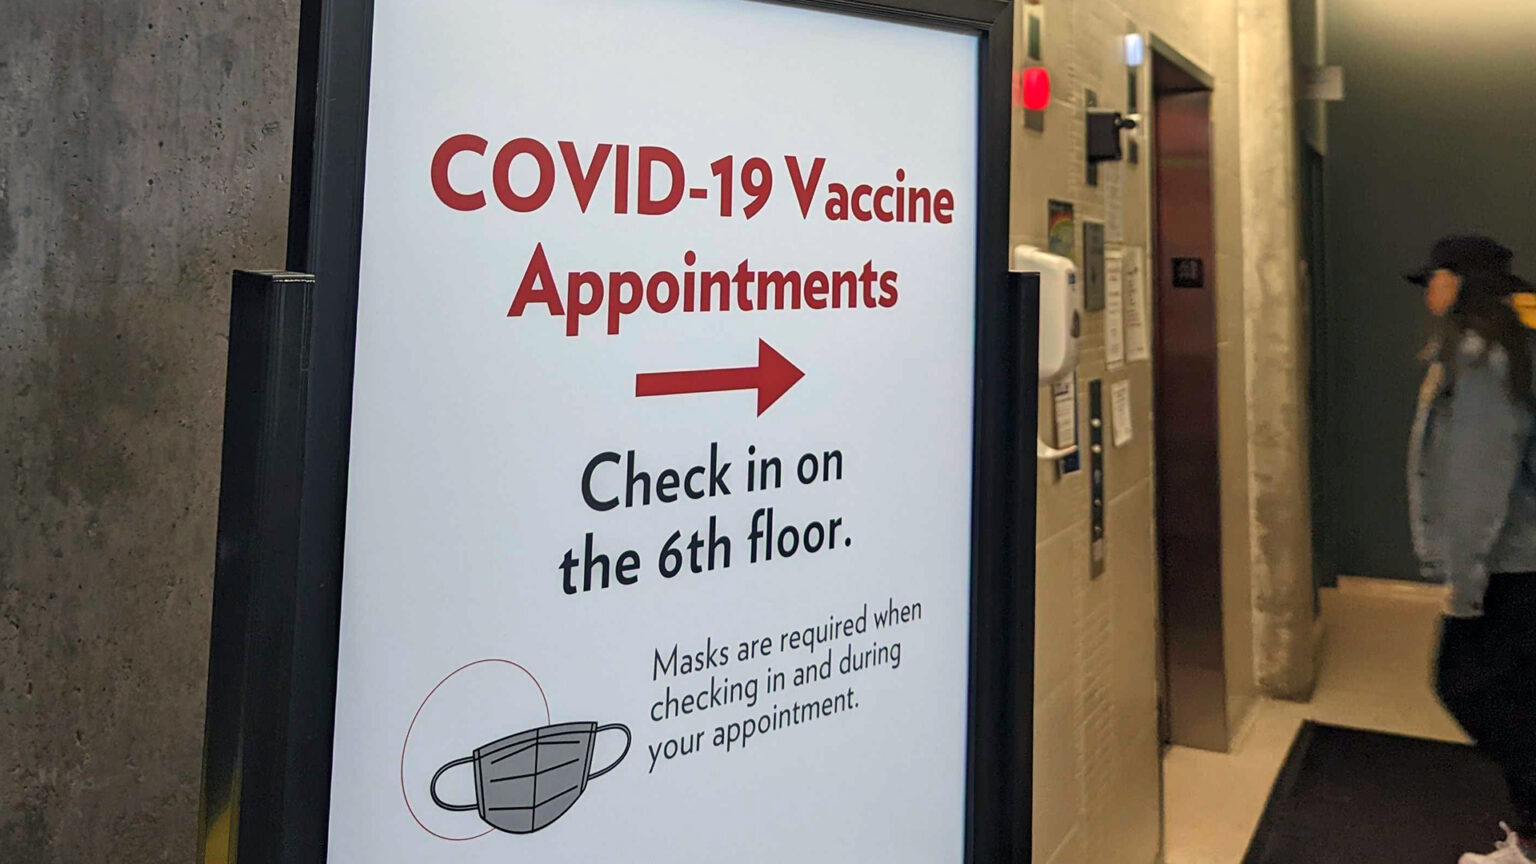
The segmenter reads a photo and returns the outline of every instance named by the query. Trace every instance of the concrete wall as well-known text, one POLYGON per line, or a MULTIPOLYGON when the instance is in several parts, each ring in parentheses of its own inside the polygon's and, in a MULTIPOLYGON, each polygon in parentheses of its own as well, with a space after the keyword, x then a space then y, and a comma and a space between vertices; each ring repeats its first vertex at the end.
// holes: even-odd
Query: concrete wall
MULTIPOLYGON (((1084 177, 1082 118, 1084 88, 1096 91, 1100 106, 1125 110, 1128 95, 1125 69, 1116 52, 1117 39, 1130 29, 1158 36, 1215 78, 1213 102, 1218 348, 1224 638, 1229 728, 1238 729, 1256 699, 1253 571, 1276 539, 1252 542, 1268 497, 1249 495, 1252 482, 1271 492, 1282 473, 1256 479, 1250 453, 1250 322, 1275 299, 1295 305, 1295 280, 1284 278, 1284 256, 1259 259, 1255 244, 1296 236, 1293 190, 1269 186, 1249 193, 1247 179, 1274 175, 1265 166, 1289 163, 1296 141, 1293 129, 1265 130, 1248 117, 1243 95, 1265 94, 1260 110, 1289 95, 1290 66, 1283 0, 1049 0, 1019 7, 1018 64, 1025 67, 1026 17, 1043 18, 1043 64, 1054 76, 1054 98, 1043 133, 1025 129, 1022 116, 1015 117, 1011 231, 1013 242, 1047 246, 1047 199, 1071 200, 1077 206, 1079 261, 1082 220, 1104 221, 1109 204, 1104 183, 1090 187, 1084 177), (1241 56, 1239 7, 1265 25, 1279 23, 1280 54, 1268 40, 1250 58, 1241 56), (1250 304, 1256 285, 1269 292, 1250 304)), ((1038 510, 1034 815, 1034 861, 1044 864, 1107 860, 1144 864, 1160 859, 1160 747, 1157 712, 1158 568, 1155 552, 1152 371, 1148 362, 1107 369, 1103 313, 1090 313, 1085 323, 1079 416, 1087 418, 1087 381, 1131 382, 1135 439, 1107 455, 1108 570, 1092 579, 1087 472, 1058 479, 1052 465, 1041 464, 1038 510)), ((1151 261, 1149 142, 1143 139, 1140 165, 1106 166, 1103 172, 1122 172, 1125 246, 1140 247, 1151 261)), ((1050 392, 1041 389, 1042 436, 1053 442, 1050 392)), ((1290 428, 1306 430, 1294 400, 1259 419, 1290 412, 1290 428)), ((1149 66, 1141 74, 1140 110, 1150 106, 1149 66)), ((1272 519, 1305 521, 1305 514, 1276 505, 1272 519)), ((1310 569, 1298 573, 1310 588, 1310 569)))
POLYGON ((1318 521, 1333 532, 1330 545, 1342 574, 1418 579, 1409 536, 1403 460, 1423 366, 1415 359, 1430 330, 1416 290, 1401 280, 1401 273, 1424 260, 1434 239, 1442 234, 1471 231, 1491 234, 1515 251, 1515 271, 1536 279, 1536 211, 1531 194, 1531 154, 1536 151, 1536 76, 1532 76, 1530 47, 1536 39, 1536 17, 1529 3, 1506 0, 1466 0, 1450 5, 1434 0, 1329 0, 1327 10, 1328 62, 1345 67, 1345 101, 1330 105, 1326 173, 1328 366, 1323 368, 1331 445, 1322 475, 1332 480, 1327 499, 1335 507, 1318 521))
POLYGON ((0 214, 0 655, 0 862, 189 861, 194 859, 226 340, 228 273, 235 266, 282 266, 299 0, 137 1, 39 0, 0 4, 0 214))

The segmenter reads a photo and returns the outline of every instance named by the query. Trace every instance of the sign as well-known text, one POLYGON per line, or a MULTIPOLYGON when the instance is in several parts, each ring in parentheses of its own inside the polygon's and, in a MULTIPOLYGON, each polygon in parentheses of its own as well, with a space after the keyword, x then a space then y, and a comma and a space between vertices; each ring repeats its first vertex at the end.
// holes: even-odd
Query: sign
POLYGON ((1048 249, 1050 253, 1070 258, 1075 256, 1075 209, 1073 203, 1051 199, 1048 203, 1048 249))
POLYGON ((1101 174, 1101 184, 1104 190, 1106 219, 1105 224, 1106 243, 1116 246, 1124 245, 1125 237, 1124 177, 1126 169, 1122 163, 1117 161, 1100 164, 1101 174))
POLYGON ((1197 257, 1174 257, 1172 261, 1172 267, 1173 287, 1183 289, 1201 289, 1206 287, 1204 260, 1197 257))
MULTIPOLYGON (((845 4, 879 18, 793 4, 697 0, 372 1, 331 22, 326 50, 366 40, 366 131, 350 154, 323 137, 316 162, 359 169, 355 190, 314 198, 310 256, 319 304, 350 296, 353 310, 320 306, 313 376, 350 394, 337 447, 311 446, 318 477, 345 478, 334 523, 297 503, 310 547, 335 539, 335 569, 299 565, 298 591, 333 591, 340 629, 324 632, 326 613, 294 612, 295 655, 315 664, 278 689, 335 683, 309 703, 333 725, 290 730, 317 759, 282 803, 302 816, 273 820, 284 862, 773 862, 838 859, 921 863, 1002 860, 1030 780, 1009 732, 976 731, 1009 708, 1025 660, 1008 659, 1023 614, 1002 599, 1033 543, 1009 514, 1035 490, 1012 451, 1036 427, 1035 406, 1015 397, 1035 372, 1023 355, 1038 325, 1006 281, 1006 164, 1012 7, 999 1, 939 17, 929 3, 845 4)), ((321 93, 318 126, 344 121, 349 102, 321 93)))
POLYGON ((1105 258, 1104 223, 1085 220, 1083 227, 1083 272, 1085 307, 1086 311, 1093 312, 1104 311, 1106 302, 1105 291, 1105 258))
POLYGON ((1344 70, 1339 66, 1310 66, 1304 65, 1298 67, 1298 99, 1329 102, 1343 101, 1345 97, 1344 70))
POLYGON ((409 863, 450 854, 451 843, 495 829, 481 854, 577 864, 623 853, 631 861, 787 860, 814 858, 832 837, 874 860, 924 862, 955 858, 963 846, 967 655, 974 356, 976 37, 768 6, 672 0, 607 2, 574 16, 565 0, 523 2, 508 16, 498 0, 466 1, 463 15, 404 0, 377 3, 374 78, 364 224, 329 860, 409 863), (887 801, 887 818, 858 829, 866 792, 907 785, 928 791, 887 801), (806 808, 804 782, 832 770, 846 778, 837 797, 806 808), (561 80, 559 99, 507 82, 561 80), (455 45, 458 61, 412 49, 421 43, 455 45), (401 334, 447 351, 402 350, 401 334))
MULTIPOLYGON (((1075 371, 1070 378, 1052 385, 1052 398, 1055 429, 1056 447, 1061 450, 1070 450, 1078 446, 1077 410, 1077 379, 1075 371)), ((1057 472, 1059 477, 1076 473, 1081 470, 1081 453, 1075 450, 1057 462, 1057 472)))
POLYGON ((1134 433, 1130 386, 1130 380, 1115 381, 1111 386, 1111 393, 1113 424, 1113 441, 1116 448, 1123 447, 1133 439, 1134 433))
POLYGON ((1106 300, 1105 328, 1106 360, 1109 370, 1116 370, 1124 364, 1126 355, 1125 336, 1123 250, 1110 250, 1105 253, 1104 264, 1104 273, 1106 300))
POLYGON ((1123 256, 1125 290, 1124 309, 1127 360, 1131 362, 1148 361, 1150 357, 1149 317, 1144 254, 1140 247, 1127 247, 1123 256))

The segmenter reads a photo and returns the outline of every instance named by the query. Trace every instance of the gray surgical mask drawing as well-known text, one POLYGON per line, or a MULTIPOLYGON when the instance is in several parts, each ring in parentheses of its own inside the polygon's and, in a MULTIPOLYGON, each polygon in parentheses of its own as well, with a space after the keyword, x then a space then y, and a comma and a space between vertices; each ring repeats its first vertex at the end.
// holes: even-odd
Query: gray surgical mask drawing
POLYGON ((432 778, 430 792, 435 805, 449 811, 474 811, 493 828, 507 833, 526 834, 541 830, 561 818, 584 792, 588 782, 613 770, 626 757, 631 745, 631 731, 622 724, 599 725, 590 722, 552 725, 521 732, 484 745, 469 756, 444 764, 432 778), (477 801, 463 804, 447 803, 438 796, 438 781, 450 770, 472 763, 477 801), (622 732, 625 739, 623 751, 609 765, 592 772, 592 759, 597 736, 610 731, 622 732))

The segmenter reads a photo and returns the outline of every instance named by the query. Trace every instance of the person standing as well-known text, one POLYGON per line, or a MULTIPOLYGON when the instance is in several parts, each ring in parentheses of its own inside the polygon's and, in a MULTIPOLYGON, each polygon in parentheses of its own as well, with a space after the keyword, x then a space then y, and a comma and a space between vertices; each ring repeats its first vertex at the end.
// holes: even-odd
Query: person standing
POLYGON ((1513 814, 1493 854, 1464 854, 1460 864, 1536 864, 1536 391, 1533 387, 1536 338, 1536 298, 1529 283, 1511 273, 1512 252, 1486 236, 1450 236, 1434 244, 1429 263, 1405 277, 1425 289, 1425 305, 1439 320, 1439 330, 1428 351, 1431 364, 1420 394, 1409 459, 1409 500, 1415 550, 1425 579, 1445 583, 1447 595, 1435 673, 1436 695, 1480 750, 1500 766, 1507 780, 1513 814))

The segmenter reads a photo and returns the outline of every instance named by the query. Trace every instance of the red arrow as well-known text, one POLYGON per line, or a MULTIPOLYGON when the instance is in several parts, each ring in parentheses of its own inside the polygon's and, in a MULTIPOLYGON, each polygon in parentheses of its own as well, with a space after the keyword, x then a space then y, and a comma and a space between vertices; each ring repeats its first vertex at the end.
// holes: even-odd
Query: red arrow
POLYGON ((759 340, 758 366, 751 367, 636 374, 636 397, 643 397, 756 389, 758 396, 757 412, 760 416, 805 375, 802 371, 763 341, 759 340))

